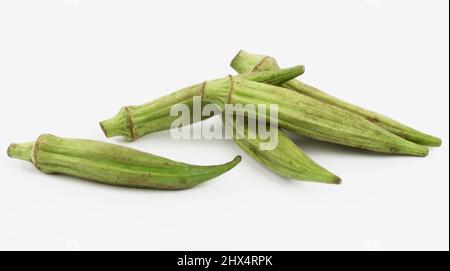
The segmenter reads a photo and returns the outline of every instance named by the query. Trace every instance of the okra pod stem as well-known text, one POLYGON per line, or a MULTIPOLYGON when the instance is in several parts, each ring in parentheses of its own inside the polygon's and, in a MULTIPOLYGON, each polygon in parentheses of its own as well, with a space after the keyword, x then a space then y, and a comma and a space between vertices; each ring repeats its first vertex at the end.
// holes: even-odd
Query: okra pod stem
POLYGON ((39 170, 45 173, 55 173, 68 175, 106 184, 118 186, 172 190, 187 189, 227 172, 239 163, 241 159, 238 155, 231 161, 222 165, 202 166, 194 165, 173 161, 162 157, 113 144, 89 140, 60 138, 49 134, 43 134, 35 142, 19 144, 11 144, 8 150, 8 156, 18 159, 32 162, 39 170))

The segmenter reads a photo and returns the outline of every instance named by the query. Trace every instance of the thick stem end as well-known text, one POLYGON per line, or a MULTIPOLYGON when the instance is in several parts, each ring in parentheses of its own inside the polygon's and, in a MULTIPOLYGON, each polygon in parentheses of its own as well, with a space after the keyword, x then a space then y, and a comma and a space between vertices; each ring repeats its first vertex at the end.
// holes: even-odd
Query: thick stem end
POLYGON ((233 59, 230 66, 240 74, 242 73, 246 73, 258 71, 264 71, 271 70, 279 68, 279 67, 275 59, 269 56, 254 54, 252 54, 241 49, 233 59))
POLYGON ((9 157, 22 160, 28 161, 32 162, 32 151, 34 144, 34 142, 28 142, 30 143, 12 144, 8 147, 7 153, 9 157))
POLYGON ((133 140, 132 131, 132 125, 130 125, 131 121, 129 118, 129 115, 126 108, 122 108, 117 114, 117 115, 112 118, 100 122, 100 126, 106 137, 110 138, 117 136, 122 136, 129 140, 133 140))

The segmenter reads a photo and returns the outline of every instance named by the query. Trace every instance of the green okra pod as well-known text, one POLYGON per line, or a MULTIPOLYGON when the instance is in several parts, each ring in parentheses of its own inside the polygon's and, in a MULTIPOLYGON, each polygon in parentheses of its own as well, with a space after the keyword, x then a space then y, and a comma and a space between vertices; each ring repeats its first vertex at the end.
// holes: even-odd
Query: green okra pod
POLYGON ((260 148, 261 144, 267 140, 262 139, 259 134, 257 129, 253 130, 248 128, 245 124, 234 121, 230 122, 231 118, 226 118, 222 115, 223 122, 227 125, 233 126, 234 140, 240 148, 246 152, 251 157, 272 171, 281 176, 299 180, 317 182, 335 184, 341 184, 341 179, 319 165, 306 155, 281 129, 276 129, 272 130, 268 129, 272 137, 277 133, 277 144, 274 149, 266 150, 260 148))
MULTIPOLYGON (((197 96, 202 97, 205 89, 206 81, 205 82, 185 88, 145 104, 137 106, 126 106, 122 108, 116 116, 100 123, 102 129, 107 137, 122 136, 128 140, 132 141, 147 134, 170 129, 171 123, 179 117, 171 116, 170 111, 173 105, 180 104, 185 104, 190 108, 190 112, 193 113, 193 97, 197 96)), ((304 66, 297 66, 289 68, 272 71, 266 71, 255 73, 241 74, 239 77, 258 82, 264 82, 276 85, 281 84, 294 78, 300 75, 304 72, 304 66)), ((203 119, 194 120, 191 114, 191 124, 203 119)))
POLYGON ((113 144, 89 140, 59 138, 48 134, 43 134, 34 142, 19 144, 11 144, 8 149, 8 156, 15 158, 32 162, 39 170, 45 173, 58 173, 77 177, 106 184, 118 186, 172 190, 187 189, 218 176, 230 170, 240 162, 240 156, 236 156, 232 161, 220 165, 204 166, 192 165, 174 161, 158 156, 113 144))
MULTIPOLYGON (((441 146, 441 139, 436 137, 419 131, 383 115, 377 113, 349 103, 332 96, 316 88, 294 79, 283 84, 283 87, 291 89, 318 100, 325 103, 338 107, 358 115, 397 135, 408 140, 421 145, 430 146, 441 146)), ((273 57, 249 53, 241 49, 230 64, 239 73, 256 72, 279 69, 277 62, 273 57)))
MULTIPOLYGON (((278 105, 278 111, 277 122, 280 127, 311 138, 339 144, 378 152, 422 156, 428 155, 428 148, 406 140, 355 114, 337 107, 319 101, 310 97, 289 89, 247 80, 242 77, 228 77, 206 82, 203 95, 204 100, 215 104, 223 110, 226 104, 239 104, 245 106, 250 105, 254 106, 263 105, 267 107, 273 104, 278 105)), ((250 119, 257 117, 249 115, 250 119)), ((268 120, 273 116, 267 115, 268 120)))

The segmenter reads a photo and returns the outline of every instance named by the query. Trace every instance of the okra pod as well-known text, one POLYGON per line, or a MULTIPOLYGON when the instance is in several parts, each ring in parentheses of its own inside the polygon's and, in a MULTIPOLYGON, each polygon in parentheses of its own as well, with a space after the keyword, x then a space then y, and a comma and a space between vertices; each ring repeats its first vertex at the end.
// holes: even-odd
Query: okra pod
MULTIPOLYGON (((173 121, 179 117, 169 115, 171 107, 176 104, 185 104, 191 109, 190 111, 192 114, 193 100, 194 96, 202 96, 205 89, 206 81, 205 82, 185 88, 145 104, 137 106, 125 106, 113 117, 100 123, 102 130, 107 137, 122 136, 131 141, 141 137, 147 134, 169 129, 173 121)), ((289 68, 272 71, 265 71, 257 73, 240 74, 239 77, 258 82, 264 82, 277 85, 290 80, 304 73, 304 66, 297 66, 289 68)), ((202 119, 194 120, 191 115, 191 124, 202 119)))
MULTIPOLYGON (((430 146, 441 146, 441 139, 436 137, 419 131, 390 118, 380 114, 346 102, 330 95, 314 87, 295 79, 293 79, 283 84, 283 87, 294 90, 325 103, 338 107, 358 115, 397 135, 408 140, 421 145, 430 146)), ((230 64, 239 73, 256 72, 279 69, 277 62, 273 57, 249 53, 241 49, 230 64)))
MULTIPOLYGON (((251 105, 255 106, 262 105, 268 107, 273 104, 278 105, 278 125, 283 128, 305 136, 320 140, 378 152, 422 156, 428 155, 428 148, 406 140, 355 114, 337 107, 324 103, 295 91, 281 87, 250 81, 243 78, 231 76, 224 78, 206 82, 203 99, 217 105, 223 110, 226 104, 239 104, 244 106, 251 105)), ((250 119, 257 117, 249 115, 250 119)), ((268 114, 267 119, 273 118, 268 114)))
POLYGON ((19 144, 11 144, 8 149, 8 156, 14 158, 32 162, 39 170, 45 173, 55 173, 68 175, 106 184, 118 186, 171 190, 187 189, 218 176, 230 170, 240 162, 240 156, 236 156, 232 161, 220 165, 204 166, 192 165, 171 160, 162 157, 121 146, 97 141, 77 139, 67 139, 47 134, 43 134, 34 142, 19 144))
POLYGON ((222 114, 223 122, 227 125, 233 126, 233 138, 237 145, 251 157, 272 171, 283 177, 305 181, 319 182, 324 183, 337 184, 341 184, 341 179, 337 176, 320 166, 305 154, 281 129, 268 130, 274 137, 273 133, 277 133, 278 142, 274 149, 267 150, 260 148, 261 144, 268 140, 263 140, 260 136, 257 129, 248 129, 244 123, 239 123, 235 121, 231 122, 231 118, 226 118, 222 114))

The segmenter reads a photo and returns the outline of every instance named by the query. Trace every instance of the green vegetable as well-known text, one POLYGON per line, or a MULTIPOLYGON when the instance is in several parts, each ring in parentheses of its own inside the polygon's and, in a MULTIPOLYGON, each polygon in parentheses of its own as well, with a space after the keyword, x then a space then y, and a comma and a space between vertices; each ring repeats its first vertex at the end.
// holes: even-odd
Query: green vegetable
MULTIPOLYGON (((170 129, 171 124, 179 117, 170 115, 171 107, 177 104, 183 104, 188 105, 192 114, 193 100, 194 96, 203 96, 207 80, 205 82, 181 89, 173 93, 142 105, 136 106, 125 106, 113 117, 100 123, 103 131, 108 138, 116 136, 123 136, 130 142, 147 134, 170 129)), ((239 75, 239 77, 254 81, 271 83, 272 84, 280 84, 298 76, 304 72, 304 66, 295 66, 295 67, 273 71, 266 71, 258 73, 251 73, 239 75)), ((191 124, 202 119, 194 120, 191 115, 191 124)))
POLYGON ((8 149, 8 156, 14 158, 32 162, 39 170, 45 173, 60 173, 110 185, 171 190, 187 189, 227 172, 240 162, 241 157, 237 156, 231 161, 222 165, 204 166, 192 165, 174 161, 158 156, 117 145, 88 140, 60 138, 49 134, 43 134, 35 142, 19 144, 11 144, 8 149))
MULTIPOLYGON (((293 79, 281 85, 286 88, 291 89, 320 101, 343 109, 358 115, 399 136, 415 143, 427 146, 441 146, 441 139, 434 136, 423 133, 380 114, 343 101, 328 94, 316 88, 301 82, 295 79, 293 79)), ((275 59, 269 56, 253 54, 241 50, 231 62, 231 66, 239 73, 257 72, 280 69, 275 59)))
MULTIPOLYGON (((278 104, 278 125, 283 128, 305 136, 320 140, 378 152, 422 156, 428 155, 428 148, 408 141, 392 133, 357 115, 337 107, 319 101, 315 99, 292 90, 281 87, 250 81, 240 77, 232 77, 228 77, 207 82, 204 89, 203 100, 216 104, 223 110, 226 104, 254 105, 265 105, 268 109, 271 104, 278 104)), ((272 119, 271 115, 267 114, 267 120, 272 119)), ((257 117, 249 115, 250 119, 257 117)))
POLYGON ((258 132, 248 128, 241 123, 236 122, 230 123, 228 119, 223 117, 224 122, 228 121, 227 125, 233 125, 232 133, 238 133, 234 138, 234 140, 242 150, 243 150, 251 157, 272 171, 281 176, 293 179, 334 184, 340 184, 342 179, 328 171, 316 163, 303 152, 281 129, 268 130, 274 137, 274 133, 278 133, 278 145, 273 149, 268 150, 260 148, 261 144, 268 141, 261 138, 258 132))

